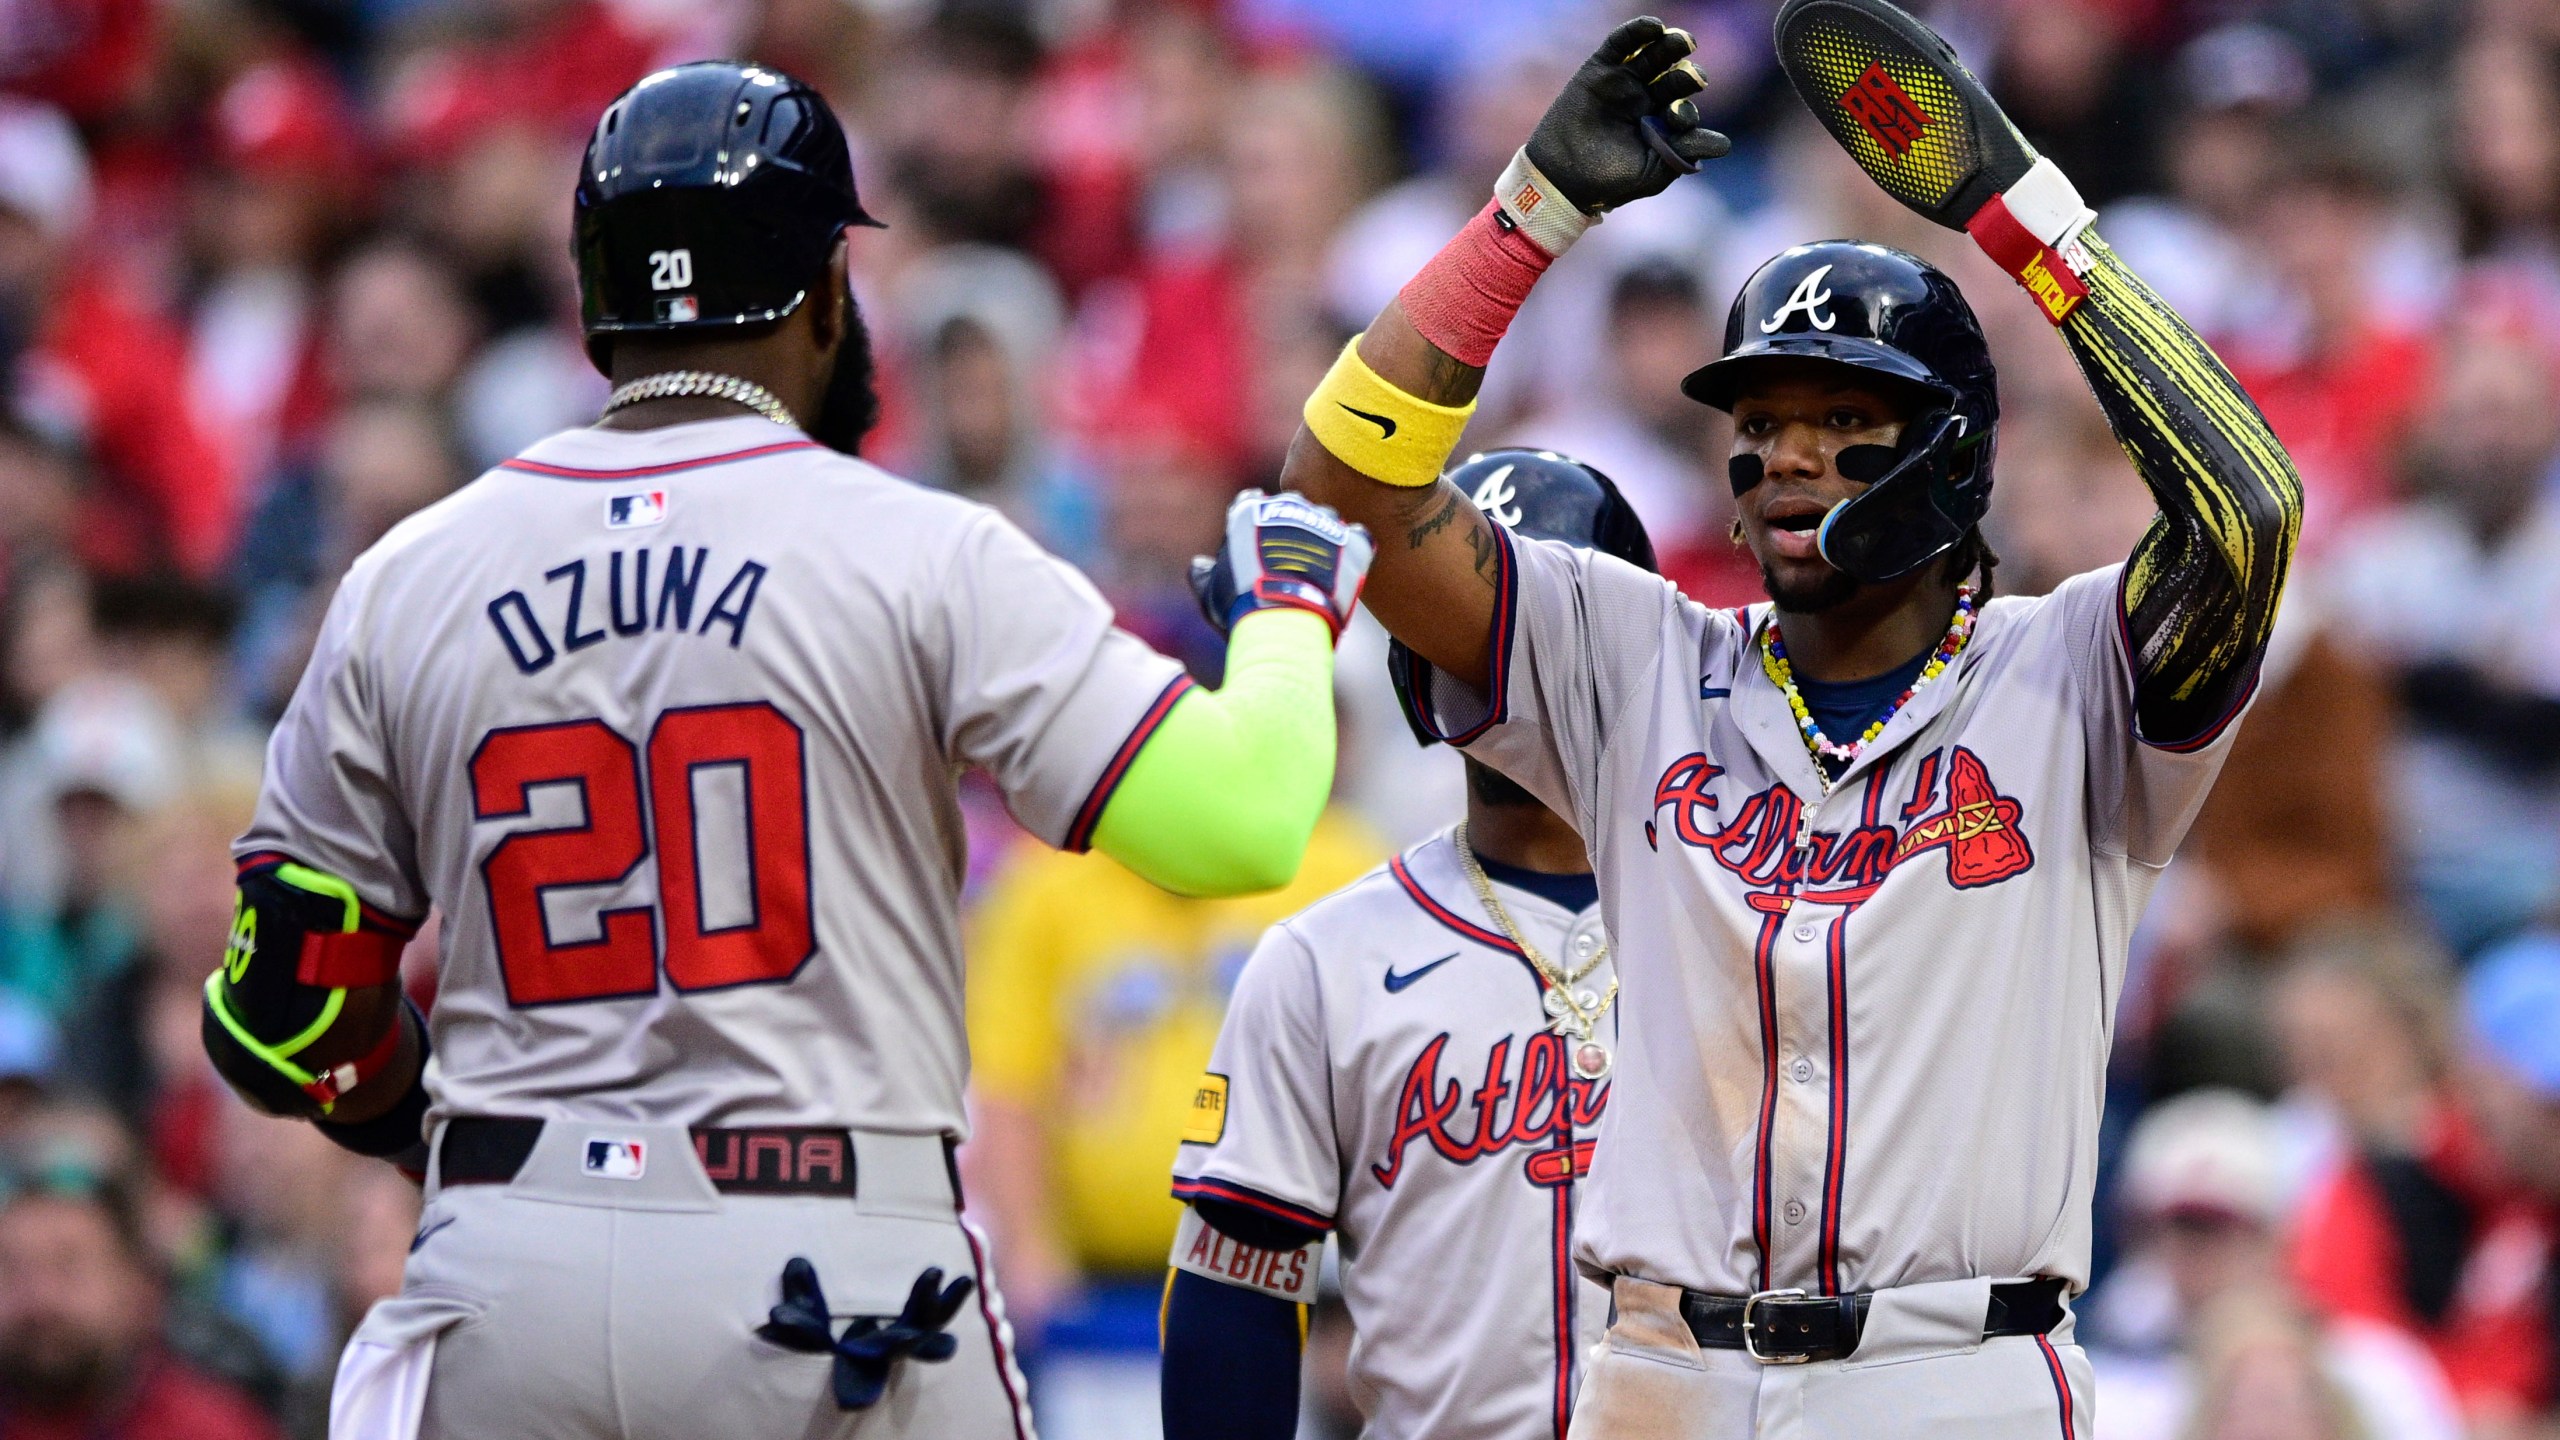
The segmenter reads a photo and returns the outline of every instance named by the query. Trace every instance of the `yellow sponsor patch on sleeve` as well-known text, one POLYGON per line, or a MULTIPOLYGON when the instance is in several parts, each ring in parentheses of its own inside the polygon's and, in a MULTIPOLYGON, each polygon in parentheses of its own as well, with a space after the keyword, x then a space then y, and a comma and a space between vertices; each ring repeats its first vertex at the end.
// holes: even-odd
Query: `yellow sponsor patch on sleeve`
POLYGON ((1193 1094, 1181 1138, 1184 1142, 1214 1145, 1222 1138, 1227 1113, 1228 1077, 1214 1073, 1205 1073, 1193 1094))

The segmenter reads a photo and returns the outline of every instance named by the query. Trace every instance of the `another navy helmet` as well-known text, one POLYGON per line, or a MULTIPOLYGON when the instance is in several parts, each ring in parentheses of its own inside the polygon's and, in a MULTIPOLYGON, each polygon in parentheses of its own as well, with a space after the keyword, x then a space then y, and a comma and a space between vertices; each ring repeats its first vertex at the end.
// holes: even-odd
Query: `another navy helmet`
MULTIPOLYGON (((1608 477, 1594 467, 1550 451, 1508 447, 1473 455, 1444 475, 1495 522, 1523 537, 1556 540, 1606 553, 1650 571, 1659 571, 1654 551, 1641 520, 1608 477)), ((1389 648, 1389 672, 1401 707, 1418 740, 1427 746, 1438 740, 1416 698, 1429 690, 1431 666, 1397 640, 1389 648)))
POLYGON ((792 314, 816 285, 836 239, 850 225, 877 226, 857 198, 846 135, 826 101, 807 85, 766 67, 730 61, 703 61, 661 70, 642 79, 605 109, 587 147, 576 193, 573 247, 579 275, 583 326, 591 359, 605 370, 612 334, 713 329, 775 321, 792 314))
MULTIPOLYGON (((1899 578, 1947 551, 1979 522, 1989 503, 1998 411, 1995 371, 1979 321, 1950 277, 1917 256, 1884 246, 1838 239, 1797 246, 1769 260, 1745 282, 1728 316, 1723 355, 1685 378, 1682 391, 1695 400, 1727 411, 1752 370, 1774 356, 1827 360, 1903 382, 1927 398, 1885 463, 1861 467, 1843 461, 1842 472, 1871 486, 1827 515, 1820 536, 1824 557, 1845 572, 1870 582, 1899 578)), ((1734 476, 1738 494, 1758 483, 1755 469, 1734 476)))

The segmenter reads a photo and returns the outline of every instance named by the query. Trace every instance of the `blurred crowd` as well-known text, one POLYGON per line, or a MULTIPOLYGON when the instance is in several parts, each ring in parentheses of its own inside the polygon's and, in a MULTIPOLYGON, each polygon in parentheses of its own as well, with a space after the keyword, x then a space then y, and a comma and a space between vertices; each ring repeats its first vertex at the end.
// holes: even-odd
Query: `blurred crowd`
MULTIPOLYGON (((568 199, 584 134, 607 99, 655 65, 714 54, 771 62, 821 87, 854 131, 864 203, 889 223, 851 241, 886 402, 867 459, 1002 508, 1101 583, 1128 626, 1213 680, 1220 657, 1180 578, 1237 487, 1271 479, 1302 400, 1338 348, 1461 223, 1612 11, 1565 0, 0 0, 0 1438, 320 1436, 336 1348, 366 1304, 395 1288, 418 1200, 405 1180, 234 1103, 199 1056, 196 994, 230 919, 227 852, 335 576, 388 527, 539 436, 592 419, 606 388, 579 349, 568 199)), ((2097 1283, 2079 1329, 2098 1360, 2100 1440, 2493 1440, 2560 1433, 2560 4, 2552 0, 1950 0, 1922 5, 2101 212, 2100 230, 2222 350, 2294 453, 2309 497, 2302 551, 2253 719, 2144 926, 2118 1013, 2097 1283)), ((977 1137, 963 1156, 1056 1435, 1144 1435, 1155 1294, 1175 1215, 1165 1168, 1235 972, 1259 929, 1457 814, 1454 762, 1405 736, 1371 626, 1346 640, 1339 802, 1292 890, 1243 902, 1174 901, 1097 857, 1046 853, 972 794, 977 1137)), ((2030 594, 2128 553, 2151 507, 2052 333, 1988 263, 1882 198, 1806 119, 1768 54, 1769 0, 1659 5, 1699 37, 1709 122, 1736 136, 1735 155, 1597 227, 1541 284, 1493 365, 1470 442, 1563 449, 1615 477, 1685 590, 1714 605, 1758 599, 1758 576, 1731 543, 1719 415, 1679 398, 1676 380, 1714 352, 1739 278, 1786 243, 1847 234, 1910 247, 1956 273, 1992 332, 2005 412, 1991 531, 2001 592, 2030 594)), ((1319 1362, 1309 1432, 1358 1423, 1319 1362)), ((431 999, 432 930, 409 965, 431 999)))

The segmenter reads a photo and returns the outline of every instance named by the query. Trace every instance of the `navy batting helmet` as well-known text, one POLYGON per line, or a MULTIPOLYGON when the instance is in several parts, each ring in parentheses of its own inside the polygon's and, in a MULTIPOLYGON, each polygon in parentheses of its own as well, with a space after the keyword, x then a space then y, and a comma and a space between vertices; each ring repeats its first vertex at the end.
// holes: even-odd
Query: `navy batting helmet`
MULTIPOLYGON (((1640 519, 1608 477, 1594 467, 1553 452, 1521 448, 1506 448, 1475 454, 1443 476, 1497 523, 1521 536, 1559 541, 1609 554, 1649 571, 1658 571, 1655 553, 1640 519)), ((1417 697, 1429 692, 1430 664, 1397 641, 1390 643, 1388 669, 1402 709, 1418 740, 1427 746, 1440 738, 1427 722, 1417 697)))
POLYGON ((846 133, 822 97, 805 84, 768 68, 730 61, 703 61, 663 70, 643 78, 606 108, 587 146, 575 201, 574 246, 589 355, 604 370, 612 334, 710 329, 775 321, 793 313, 815 285, 838 237, 848 225, 878 225, 857 200, 846 133))
MULTIPOLYGON (((1729 313, 1722 357, 1687 376, 1682 390, 1697 401, 1729 411, 1751 368, 1773 356, 1828 360, 1906 383, 1927 397, 1895 446, 1847 446, 1835 461, 1842 475, 1870 486, 1826 515, 1818 537, 1824 559, 1863 582, 1898 579, 1950 549, 1979 522, 1989 503, 1998 411, 1995 370, 1979 322, 1952 280, 1932 265, 1899 249, 1850 241, 1828 241, 1792 247, 1767 262, 1744 284, 1729 313)), ((1732 468, 1736 495, 1747 493, 1761 479, 1757 456, 1736 456, 1732 468)))

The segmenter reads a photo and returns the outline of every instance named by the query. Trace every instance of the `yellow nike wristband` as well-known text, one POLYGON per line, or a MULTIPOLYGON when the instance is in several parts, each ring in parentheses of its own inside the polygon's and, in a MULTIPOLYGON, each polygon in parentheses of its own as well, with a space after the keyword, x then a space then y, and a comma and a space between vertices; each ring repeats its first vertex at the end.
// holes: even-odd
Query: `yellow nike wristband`
POLYGON ((1406 393, 1377 374, 1359 355, 1355 336, 1308 399, 1301 415, 1308 429, 1331 454, 1364 476, 1392 485, 1415 488, 1435 483, 1476 409, 1472 401, 1464 407, 1443 406, 1406 393))

